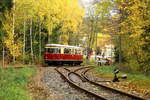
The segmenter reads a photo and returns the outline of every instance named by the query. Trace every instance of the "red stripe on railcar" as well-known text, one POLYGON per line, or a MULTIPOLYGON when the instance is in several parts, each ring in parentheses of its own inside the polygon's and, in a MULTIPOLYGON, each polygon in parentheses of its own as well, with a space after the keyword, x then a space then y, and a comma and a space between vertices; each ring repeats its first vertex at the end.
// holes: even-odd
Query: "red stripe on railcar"
POLYGON ((82 61, 83 57, 83 55, 69 54, 51 54, 45 53, 44 56, 45 61, 46 60, 50 60, 55 61, 53 60, 58 61, 56 60, 61 61, 82 61))

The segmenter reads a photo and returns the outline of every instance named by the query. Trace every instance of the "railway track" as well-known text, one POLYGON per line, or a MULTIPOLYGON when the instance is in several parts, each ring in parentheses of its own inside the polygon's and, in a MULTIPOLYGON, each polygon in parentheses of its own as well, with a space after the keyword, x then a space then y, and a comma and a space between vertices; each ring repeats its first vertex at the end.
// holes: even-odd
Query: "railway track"
MULTIPOLYGON (((87 75, 85 74, 90 70, 92 69, 90 67, 89 69, 85 69, 84 72, 83 70, 81 74, 83 78, 84 77, 88 82, 97 86, 103 87, 107 89, 111 90, 115 92, 117 92, 124 95, 128 95, 127 96, 132 98, 136 100, 147 100, 145 98, 131 94, 125 92, 112 88, 106 86, 95 82, 89 79, 87 75)), ((103 82, 111 82, 111 80, 106 80, 108 81, 100 81, 103 82)))
POLYGON ((60 69, 56 68, 55 70, 60 74, 62 78, 66 81, 73 87, 76 89, 77 89, 85 93, 89 96, 95 98, 95 100, 108 100, 104 98, 103 97, 89 91, 78 85, 74 82, 72 81, 74 80, 70 80, 68 76, 69 72, 70 74, 69 70, 63 69, 62 68, 60 72, 60 69))
POLYGON ((92 81, 87 77, 86 73, 90 70, 94 68, 95 67, 90 68, 92 67, 82 67, 84 68, 79 68, 72 71, 70 69, 66 68, 57 68, 55 69, 69 84, 75 88, 80 90, 86 93, 87 95, 91 96, 97 100, 146 100, 146 99, 141 97, 130 94, 114 89, 92 81))

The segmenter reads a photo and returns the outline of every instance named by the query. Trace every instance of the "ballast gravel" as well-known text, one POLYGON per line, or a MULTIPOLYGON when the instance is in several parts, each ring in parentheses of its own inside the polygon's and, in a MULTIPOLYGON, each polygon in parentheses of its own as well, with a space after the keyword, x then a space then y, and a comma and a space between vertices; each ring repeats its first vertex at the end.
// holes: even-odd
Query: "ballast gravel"
POLYGON ((81 91, 76 90, 70 86, 69 85, 67 82, 65 82, 55 70, 55 67, 49 67, 45 69, 47 70, 46 71, 43 75, 43 76, 42 80, 44 84, 46 87, 50 92, 47 97, 47 100, 95 100, 89 97, 87 97, 87 95, 83 93, 81 93, 81 91))

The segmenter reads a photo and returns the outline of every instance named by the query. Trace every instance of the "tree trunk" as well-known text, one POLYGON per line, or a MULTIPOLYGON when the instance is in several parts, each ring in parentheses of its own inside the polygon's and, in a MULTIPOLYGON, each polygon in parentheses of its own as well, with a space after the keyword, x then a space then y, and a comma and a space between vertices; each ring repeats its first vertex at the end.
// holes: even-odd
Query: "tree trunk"
MULTIPOLYGON (((3 44, 3 69, 5 65, 5 53, 4 42, 3 44)), ((3 38, 4 38, 4 37, 3 36, 3 38)))
POLYGON ((30 46, 31 54, 32 63, 34 63, 33 53, 33 49, 32 38, 32 17, 30 20, 30 42, 31 46, 30 44, 31 48, 30 46))
POLYGON ((122 38, 121 40, 121 35, 119 35, 119 64, 121 68, 122 58, 122 50, 121 45, 122 43, 121 42, 122 38))
POLYGON ((25 45, 26 37, 25 39, 26 33, 26 22, 24 17, 24 35, 23 39, 24 37, 23 41, 24 39, 23 50, 23 64, 25 64, 25 45))
POLYGON ((41 59, 41 23, 39 23, 39 62, 41 59))
POLYGON ((95 23, 94 32, 95 34, 94 35, 95 47, 95 60, 96 62, 97 49, 97 30, 96 32, 97 28, 97 16, 95 19, 95 23))
POLYGON ((14 1, 14 7, 13 11, 14 9, 13 16, 13 31, 12 29, 13 37, 13 42, 12 40, 13 44, 13 63, 15 63, 15 59, 14 50, 14 41, 15 29, 15 12, 14 14, 15 10, 15 0, 14 1))
POLYGON ((69 44, 70 40, 70 33, 68 31, 68 40, 67 41, 69 46, 70 42, 69 44))
POLYGON ((50 43, 50 32, 49 30, 48 37, 48 43, 50 43))

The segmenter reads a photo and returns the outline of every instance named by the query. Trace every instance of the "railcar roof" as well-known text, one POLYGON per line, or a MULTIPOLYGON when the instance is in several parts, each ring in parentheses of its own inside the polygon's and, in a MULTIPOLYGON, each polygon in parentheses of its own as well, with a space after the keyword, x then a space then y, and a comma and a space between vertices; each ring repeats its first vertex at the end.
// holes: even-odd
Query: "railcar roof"
POLYGON ((62 47, 75 48, 80 48, 81 50, 82 47, 73 46, 67 45, 55 44, 46 44, 45 47, 62 47))

